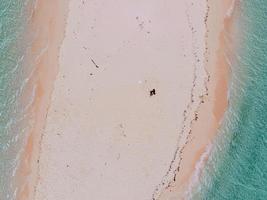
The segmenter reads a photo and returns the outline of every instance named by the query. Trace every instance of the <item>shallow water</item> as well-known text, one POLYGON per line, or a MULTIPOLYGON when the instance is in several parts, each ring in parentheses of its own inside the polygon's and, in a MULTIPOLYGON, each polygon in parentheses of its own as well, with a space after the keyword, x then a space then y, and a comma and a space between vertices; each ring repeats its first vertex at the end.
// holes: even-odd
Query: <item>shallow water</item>
MULTIPOLYGON (((229 107, 214 145, 212 155, 208 161, 200 180, 200 184, 195 188, 192 199, 218 200, 222 199, 231 200, 255 200, 267 199, 267 3, 263 0, 242 0, 240 4, 240 14, 234 23, 239 30, 238 35, 240 44, 237 51, 229 45, 227 54, 231 63, 232 73, 229 96, 229 107)), ((16 188, 14 181, 14 175, 19 162, 20 149, 29 127, 24 125, 27 118, 27 107, 30 103, 30 98, 22 105, 20 101, 24 93, 31 70, 31 66, 27 66, 27 49, 31 43, 24 36, 27 26, 27 20, 30 14, 25 9, 34 2, 30 0, 0 0, 0 200, 15 200, 16 188)), ((228 39, 233 40, 238 34, 229 34, 228 39)))
POLYGON ((30 5, 31 1, 27 0, 0 0, 0 199, 7 200, 15 199, 16 188, 14 181, 14 177, 19 161, 19 150, 28 127, 26 127, 24 122, 26 119, 26 109, 25 105, 22 105, 20 100, 25 92, 26 81, 29 74, 26 66, 26 51, 29 44, 24 36, 30 14, 26 9, 30 5))
POLYGON ((240 2, 240 13, 236 18, 234 23, 238 30, 238 34, 232 33, 228 35, 229 39, 234 39, 238 37, 237 43, 238 48, 234 50, 230 45, 227 54, 231 61, 232 77, 230 85, 229 104, 229 108, 226 114, 217 138, 214 144, 212 155, 208 161, 201 177, 199 186, 194 191, 192 199, 219 200, 267 200, 267 2, 263 0, 244 0, 240 2))

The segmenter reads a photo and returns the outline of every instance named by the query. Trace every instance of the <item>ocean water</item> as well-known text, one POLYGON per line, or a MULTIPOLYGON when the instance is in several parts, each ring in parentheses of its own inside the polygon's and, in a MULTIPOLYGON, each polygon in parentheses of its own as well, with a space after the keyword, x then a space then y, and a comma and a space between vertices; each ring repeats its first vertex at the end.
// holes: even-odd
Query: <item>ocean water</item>
POLYGON ((34 2, 27 0, 0 0, 0 200, 8 200, 15 199, 16 194, 15 175, 18 164, 19 164, 20 148, 23 143, 23 138, 25 138, 25 134, 29 128, 25 122, 27 119, 27 110, 29 102, 27 98, 23 98, 24 97, 28 79, 30 74, 27 66, 27 51, 31 41, 27 41, 25 35, 28 21, 30 16, 29 7, 34 2), (25 101, 22 103, 22 99, 25 101))
POLYGON ((213 148, 211 155, 200 178, 198 186, 193 191, 193 195, 192 199, 215 200, 267 200, 267 0, 241 0, 238 5, 239 13, 235 19, 234 24, 236 31, 227 35, 227 40, 236 42, 237 48, 235 49, 231 46, 229 42, 226 54, 229 60, 232 71, 229 94, 229 108, 226 113, 213 148))
MULTIPOLYGON (((227 35, 229 43, 226 54, 232 69, 232 75, 229 93, 229 108, 226 114, 213 147, 212 153, 200 178, 198 186, 193 190, 192 199, 201 200, 267 200, 267 0, 242 0, 239 5, 240 12, 234 22, 238 33, 227 35), (234 41, 237 36, 238 48, 234 49, 230 41, 234 41)), ((20 148, 30 127, 25 125, 27 121, 28 106, 32 100, 23 98, 31 72, 31 66, 27 66, 27 53, 30 43, 25 37, 27 25, 30 15, 28 7, 34 2, 30 0, 0 0, 0 200, 14 200, 16 196, 15 172, 19 163, 20 148)))

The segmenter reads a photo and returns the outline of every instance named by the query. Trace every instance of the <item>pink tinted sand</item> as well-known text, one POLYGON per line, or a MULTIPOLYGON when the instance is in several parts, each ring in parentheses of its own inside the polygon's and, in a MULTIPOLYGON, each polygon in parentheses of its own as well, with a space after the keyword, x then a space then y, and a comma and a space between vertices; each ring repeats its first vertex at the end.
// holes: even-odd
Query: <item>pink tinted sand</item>
POLYGON ((51 98, 51 94, 53 87, 53 83, 56 77, 58 70, 58 60, 59 50, 64 34, 64 26, 67 8, 67 1, 61 0, 40 0, 35 2, 37 3, 28 9, 31 13, 29 32, 26 37, 28 38, 32 38, 32 46, 27 55, 29 62, 35 69, 28 83, 25 95, 35 94, 34 100, 29 110, 30 114, 33 118, 30 121, 32 125, 25 141, 25 146, 22 152, 21 161, 16 177, 17 177, 18 188, 17 193, 17 199, 24 200, 34 199, 35 190, 38 179, 38 167, 41 137, 46 118, 47 112, 51 98))
POLYGON ((210 79, 208 83, 208 94, 203 98, 204 100, 196 112, 197 116, 192 122, 191 127, 191 135, 189 138, 189 142, 182 148, 182 152, 180 153, 182 161, 178 172, 175 177, 175 181, 171 181, 169 184, 161 194, 159 199, 165 200, 166 199, 190 199, 191 195, 191 189, 197 185, 199 177, 211 150, 213 140, 217 133, 217 131, 223 118, 224 113, 227 108, 228 104, 227 96, 230 71, 225 55, 226 46, 225 35, 223 34, 230 34, 232 22, 231 15, 227 15, 234 4, 234 1, 230 0, 228 1, 208 1, 208 7, 209 11, 207 21, 207 33, 206 37, 207 43, 206 62, 207 70, 209 71, 210 79))
MULTIPOLYGON (((226 3, 186 0, 167 2, 163 0, 129 1, 119 0, 115 2, 106 0, 88 1, 70 0, 65 36, 59 52, 59 48, 64 32, 64 10, 59 5, 66 5, 64 1, 57 1, 58 5, 53 7, 50 1, 39 1, 39 11, 33 23, 43 31, 36 43, 49 39, 51 46, 38 62, 39 69, 32 83, 37 83, 37 94, 33 109, 36 114, 35 123, 25 148, 25 161, 22 165, 22 180, 26 175, 30 181, 19 194, 20 199, 53 200, 93 199, 100 200, 113 199, 134 200, 183 198, 195 170, 196 164, 215 134, 227 105, 227 91, 228 69, 223 56, 224 42, 220 33, 224 26, 224 14, 228 7, 226 3), (150 97, 149 93, 153 88, 157 95, 150 97), (59 69, 57 73, 57 64, 59 60, 59 69), (47 19, 46 13, 52 14, 47 19), (48 26, 39 27, 40 23, 48 26), (50 96, 54 83, 54 91, 50 96), (222 5, 226 8, 220 10, 222 5), (47 33, 47 27, 51 27, 47 33), (220 12, 219 16, 214 14, 220 12)), ((33 49, 33 53, 43 46, 37 45, 33 49)))

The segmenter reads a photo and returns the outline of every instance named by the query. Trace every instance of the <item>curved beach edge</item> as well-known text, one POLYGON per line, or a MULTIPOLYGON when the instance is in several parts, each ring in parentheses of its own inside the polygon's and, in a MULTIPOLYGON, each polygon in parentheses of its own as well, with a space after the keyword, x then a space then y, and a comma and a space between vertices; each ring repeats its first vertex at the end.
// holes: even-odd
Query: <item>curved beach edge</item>
POLYGON ((33 8, 30 9, 31 15, 29 22, 27 34, 33 36, 29 55, 29 62, 34 66, 34 74, 30 77, 29 84, 31 89, 35 89, 35 98, 29 110, 31 118, 28 120, 32 123, 30 131, 25 139, 24 147, 21 153, 20 163, 15 175, 17 184, 16 199, 19 200, 25 200, 34 199, 36 185, 39 180, 38 170, 39 172, 39 160, 40 146, 42 138, 42 131, 45 124, 47 114, 50 103, 53 90, 53 85, 57 75, 59 66, 59 60, 60 48, 64 38, 65 33, 64 33, 68 11, 68 1, 62 0, 36 0, 33 8))
POLYGON ((225 53, 227 46, 226 42, 227 36, 225 35, 231 33, 232 18, 235 7, 235 0, 221 1, 213 1, 207 0, 207 13, 205 21, 206 33, 205 39, 206 43, 205 64, 208 76, 207 83, 207 93, 196 111, 196 118, 192 120, 186 144, 180 148, 179 155, 181 161, 178 170, 176 170, 173 176, 173 180, 169 180, 168 185, 161 190, 156 200, 177 199, 192 199, 192 189, 197 185, 203 169, 208 158, 212 150, 212 143, 217 134, 224 116, 224 114, 228 107, 228 85, 230 80, 231 70, 226 57, 225 53))

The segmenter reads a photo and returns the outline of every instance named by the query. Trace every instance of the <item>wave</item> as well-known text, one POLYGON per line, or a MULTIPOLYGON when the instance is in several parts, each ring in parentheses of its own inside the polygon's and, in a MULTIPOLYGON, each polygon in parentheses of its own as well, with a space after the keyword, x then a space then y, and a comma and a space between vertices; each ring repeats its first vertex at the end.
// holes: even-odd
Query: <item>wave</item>
POLYGON ((236 4, 236 0, 232 0, 232 1, 230 6, 226 12, 225 17, 230 18, 231 18, 234 12, 234 11, 236 4))
POLYGON ((204 152, 202 154, 200 158, 196 164, 195 167, 195 169, 191 178, 190 179, 188 187, 188 189, 186 190, 184 199, 192 199, 192 194, 194 189, 199 183, 201 175, 203 171, 203 169, 208 158, 211 152, 213 146, 210 142, 206 147, 204 152))
POLYGON ((29 37, 25 35, 28 21, 30 13, 28 13, 31 4, 36 0, 2 0, 0 8, 0 81, 0 163, 0 199, 7 200, 14 200, 16 196, 17 190, 15 181, 17 169, 19 165, 23 142, 25 140, 25 136, 29 129, 30 125, 28 121, 30 115, 29 111, 31 106, 34 101, 36 86, 28 87, 33 71, 31 63, 28 63, 27 52, 30 45, 29 37), (29 87, 32 91, 27 91, 29 87))

